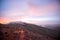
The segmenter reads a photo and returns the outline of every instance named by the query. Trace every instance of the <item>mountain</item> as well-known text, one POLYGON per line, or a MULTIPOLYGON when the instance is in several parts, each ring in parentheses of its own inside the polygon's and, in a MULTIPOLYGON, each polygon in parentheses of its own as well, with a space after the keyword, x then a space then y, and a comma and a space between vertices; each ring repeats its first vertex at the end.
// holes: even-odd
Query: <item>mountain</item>
MULTIPOLYGON (((44 27, 33 24, 21 22, 10 22, 12 23, 4 24, 4 25, 8 27, 14 27, 21 28, 25 30, 29 30, 28 31, 36 33, 41 34, 45 36, 48 36, 56 39, 58 36, 58 31, 52 30, 53 29, 44 28, 44 27)), ((4 26, 1 24, 0 24, 0 25, 4 26)))
MULTIPOLYGON (((33 24, 22 22, 12 22, 8 24, 8 25, 12 26, 10 25, 14 26, 18 26, 16 27, 21 26, 23 27, 21 28, 23 28, 30 31, 36 31, 34 32, 45 34, 45 33, 50 35, 51 32, 51 34, 54 33, 54 34, 58 31, 53 30, 40 26, 33 24)), ((52 34, 52 36, 53 36, 53 35, 52 34)))

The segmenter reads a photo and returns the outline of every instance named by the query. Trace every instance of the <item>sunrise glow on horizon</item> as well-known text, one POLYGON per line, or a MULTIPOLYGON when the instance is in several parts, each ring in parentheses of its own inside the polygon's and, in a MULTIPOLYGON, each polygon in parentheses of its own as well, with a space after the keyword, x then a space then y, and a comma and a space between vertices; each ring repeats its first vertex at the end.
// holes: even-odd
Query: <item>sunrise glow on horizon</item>
POLYGON ((54 24, 58 24, 60 21, 59 20, 59 16, 58 5, 58 1, 56 0, 4 0, 2 1, 1 2, 1 11, 0 15, 1 13, 0 18, 0 23, 4 23, 3 24, 11 22, 20 21, 31 23, 40 24, 46 24, 44 23, 52 24, 50 23, 54 24))

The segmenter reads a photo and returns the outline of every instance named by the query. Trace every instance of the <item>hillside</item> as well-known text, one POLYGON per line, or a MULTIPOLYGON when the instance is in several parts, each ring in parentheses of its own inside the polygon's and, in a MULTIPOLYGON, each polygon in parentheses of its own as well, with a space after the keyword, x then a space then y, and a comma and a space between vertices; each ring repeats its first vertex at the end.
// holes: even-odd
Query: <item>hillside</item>
POLYGON ((43 26, 38 26, 34 24, 27 23, 21 22, 12 22, 10 23, 2 25, 4 24, 0 24, 1 27, 5 27, 3 26, 8 27, 15 28, 13 27, 21 28, 25 30, 27 30, 31 32, 37 33, 45 36, 48 37, 48 36, 54 38, 52 39, 57 39, 58 35, 58 31, 52 30, 47 28, 41 27, 43 26))

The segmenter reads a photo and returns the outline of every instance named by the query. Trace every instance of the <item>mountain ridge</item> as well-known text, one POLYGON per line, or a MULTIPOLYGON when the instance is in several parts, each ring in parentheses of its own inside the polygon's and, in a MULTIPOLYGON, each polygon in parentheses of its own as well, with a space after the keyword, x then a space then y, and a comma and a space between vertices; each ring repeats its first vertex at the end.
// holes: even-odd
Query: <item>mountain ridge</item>
POLYGON ((57 36, 58 32, 57 31, 48 29, 41 26, 40 26, 33 24, 22 22, 11 22, 7 24, 2 24, 9 27, 18 27, 19 28, 20 27, 26 30, 31 31, 36 33, 41 34, 48 36, 50 36, 54 38, 57 38, 58 34, 57 36))

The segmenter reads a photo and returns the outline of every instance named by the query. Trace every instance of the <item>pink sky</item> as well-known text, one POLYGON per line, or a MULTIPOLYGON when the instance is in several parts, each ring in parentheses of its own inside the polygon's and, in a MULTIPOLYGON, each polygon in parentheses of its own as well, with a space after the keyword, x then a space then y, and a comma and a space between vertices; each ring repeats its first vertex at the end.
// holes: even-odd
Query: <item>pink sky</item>
MULTIPOLYGON (((47 5, 42 5, 44 4, 38 5, 36 5, 31 2, 32 1, 26 2, 22 2, 20 3, 19 1, 15 2, 12 2, 12 1, 8 4, 4 4, 8 6, 7 7, 6 10, 2 11, 2 17, 0 17, 0 23, 7 23, 15 21, 22 21, 32 23, 37 23, 35 24, 39 23, 42 24, 40 23, 44 24, 42 23, 49 23, 53 21, 53 23, 57 23, 54 21, 58 20, 57 15, 56 14, 58 13, 56 13, 58 9, 58 4, 55 2, 48 3, 47 5), (35 18, 35 17, 39 17, 40 18, 35 18), (10 7, 9 5, 10 3, 10 7), (55 15, 56 15, 56 16, 55 17, 55 15), (30 19, 29 20, 29 18, 30 18, 30 19), (36 19, 37 19, 37 20, 36 21, 36 19), (50 22, 48 22, 48 21, 49 21, 50 22)), ((35 2, 34 0, 33 2, 35 2)), ((3 4, 3 6, 4 6, 4 5, 3 4)))

